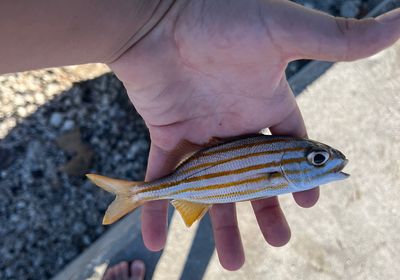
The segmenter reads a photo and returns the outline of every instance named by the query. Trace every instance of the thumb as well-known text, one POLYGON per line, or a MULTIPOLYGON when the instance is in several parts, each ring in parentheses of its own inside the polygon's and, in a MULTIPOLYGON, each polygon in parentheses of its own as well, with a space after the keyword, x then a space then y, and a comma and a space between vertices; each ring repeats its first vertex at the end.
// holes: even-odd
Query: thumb
POLYGON ((270 30, 277 29, 281 35, 274 38, 279 46, 286 52, 285 56, 290 60, 301 59, 313 59, 331 61, 349 61, 358 59, 372 55, 389 46, 396 42, 400 37, 400 8, 375 18, 362 19, 360 20, 335 17, 288 2, 282 5, 274 4, 273 19, 268 22, 270 30))

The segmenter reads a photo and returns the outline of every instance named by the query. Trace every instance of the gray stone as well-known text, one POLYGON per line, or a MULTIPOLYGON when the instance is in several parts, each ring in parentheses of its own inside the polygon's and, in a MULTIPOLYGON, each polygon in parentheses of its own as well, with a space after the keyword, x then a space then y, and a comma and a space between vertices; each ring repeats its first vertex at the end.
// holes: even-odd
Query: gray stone
POLYGON ((58 112, 55 112, 51 115, 50 120, 50 124, 54 127, 59 127, 61 124, 63 120, 63 116, 62 114, 58 112))
POLYGON ((360 10, 361 0, 348 0, 343 2, 340 8, 340 12, 341 16, 349 18, 354 18, 358 15, 360 10))
POLYGON ((28 111, 26 107, 18 107, 17 110, 17 115, 22 118, 24 118, 28 115, 28 111))
POLYGON ((75 122, 72 120, 66 120, 63 124, 61 129, 62 131, 66 131, 71 130, 75 128, 75 122))
POLYGON ((19 94, 15 94, 14 100, 13 100, 15 105, 18 106, 24 106, 26 103, 26 101, 23 95, 19 94))

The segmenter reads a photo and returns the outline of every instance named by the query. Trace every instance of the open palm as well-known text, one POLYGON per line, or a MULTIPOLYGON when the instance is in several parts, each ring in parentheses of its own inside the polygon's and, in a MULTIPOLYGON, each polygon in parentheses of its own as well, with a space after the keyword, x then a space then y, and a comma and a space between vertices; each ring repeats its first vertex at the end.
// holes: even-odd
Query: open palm
MULTIPOLYGON (((183 139, 200 145, 206 143, 213 137, 225 137, 255 132, 268 127, 272 133, 299 136, 306 136, 306 130, 299 110, 284 73, 287 63, 293 59, 310 58, 329 60, 352 60, 370 55, 394 43, 400 36, 400 20, 393 13, 377 20, 372 19, 360 21, 334 18, 285 1, 205 1, 177 1, 166 14, 161 22, 138 43, 110 65, 127 89, 130 98, 137 110, 143 117, 150 131, 151 145, 146 180, 152 180, 170 173, 183 155, 176 155, 176 148, 183 139)), ((237 269, 244 263, 244 255, 237 222, 234 204, 214 205, 210 212, 216 246, 221 264, 228 269, 237 269)), ((290 230, 276 197, 251 202, 262 233, 269 244, 279 246, 286 244, 290 238, 290 230)), ((158 250, 163 248, 166 238, 166 217, 168 201, 158 201, 145 204, 142 213, 142 227, 144 242, 149 249, 158 250)), ((295 201, 302 207, 310 207, 318 200, 318 188, 312 190, 294 194, 295 201)))

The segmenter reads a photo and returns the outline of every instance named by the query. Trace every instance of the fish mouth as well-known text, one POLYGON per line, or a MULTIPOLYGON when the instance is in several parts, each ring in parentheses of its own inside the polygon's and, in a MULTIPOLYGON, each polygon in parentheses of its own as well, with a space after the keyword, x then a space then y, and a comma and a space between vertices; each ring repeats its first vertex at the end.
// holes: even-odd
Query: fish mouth
POLYGON ((349 177, 351 175, 342 171, 347 164, 348 164, 348 160, 346 159, 344 159, 342 163, 335 169, 335 172, 342 175, 345 178, 349 177))

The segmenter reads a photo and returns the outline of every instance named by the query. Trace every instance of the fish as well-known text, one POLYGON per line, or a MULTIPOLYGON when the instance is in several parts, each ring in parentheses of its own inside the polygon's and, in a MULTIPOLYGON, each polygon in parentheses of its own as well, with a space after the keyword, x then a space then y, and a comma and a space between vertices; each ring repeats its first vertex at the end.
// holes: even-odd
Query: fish
POLYGON ((103 224, 111 224, 148 201, 161 200, 169 200, 182 217, 185 224, 188 228, 196 221, 201 219, 213 204, 229 203, 245 201, 249 201, 308 190, 327 183, 348 178, 350 175, 342 171, 348 162, 344 154, 338 150, 319 142, 303 138, 258 134, 226 139, 214 139, 211 144, 189 156, 178 165, 170 175, 161 178, 150 182, 139 182, 116 179, 94 174, 87 174, 88 178, 95 184, 103 189, 116 195, 115 200, 109 205, 103 220, 103 224))

